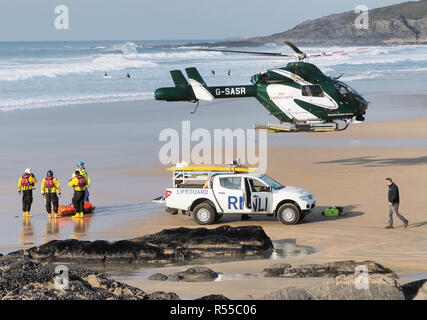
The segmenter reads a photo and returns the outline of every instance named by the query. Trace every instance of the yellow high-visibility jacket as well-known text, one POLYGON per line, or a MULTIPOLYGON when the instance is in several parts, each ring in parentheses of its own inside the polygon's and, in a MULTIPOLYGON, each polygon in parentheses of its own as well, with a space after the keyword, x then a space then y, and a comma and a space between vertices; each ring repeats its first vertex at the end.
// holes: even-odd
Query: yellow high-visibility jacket
MULTIPOLYGON (((90 183, 90 179, 86 170, 84 169, 75 169, 79 171, 81 175, 85 178, 87 183, 87 187, 89 187, 91 182, 90 183)), ((74 171, 71 177, 73 179, 75 177, 75 173, 74 171)))
POLYGON ((61 190, 59 182, 57 179, 58 178, 53 178, 54 187, 50 188, 45 188, 45 183, 46 179, 45 177, 42 181, 41 186, 41 192, 42 194, 53 193, 57 193, 55 192, 61 193, 61 190))
POLYGON ((84 187, 80 187, 78 184, 78 179, 75 175, 69 182, 68 184, 70 188, 71 187, 74 188, 75 191, 83 191, 87 189, 87 185, 84 187))
POLYGON ((29 177, 29 180, 30 186, 23 186, 22 183, 22 175, 19 179, 18 184, 18 191, 24 190, 22 191, 28 190, 32 190, 34 187, 35 183, 37 183, 37 178, 32 176, 29 177))

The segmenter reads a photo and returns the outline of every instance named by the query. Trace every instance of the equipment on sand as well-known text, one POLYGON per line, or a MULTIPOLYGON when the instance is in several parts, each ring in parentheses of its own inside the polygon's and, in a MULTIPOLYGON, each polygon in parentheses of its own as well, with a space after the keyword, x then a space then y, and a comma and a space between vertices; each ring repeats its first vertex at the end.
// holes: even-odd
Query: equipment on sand
POLYGON ((343 208, 341 207, 337 207, 334 206, 327 208, 322 212, 322 216, 323 215, 327 217, 336 217, 341 215, 343 211, 343 208))
MULTIPOLYGON (((67 206, 60 205, 58 208, 58 211, 57 216, 59 217, 63 217, 70 216, 76 214, 75 210, 74 205, 71 204, 67 206)), ((84 205, 84 212, 85 214, 94 213, 96 207, 94 206, 90 203, 89 202, 85 202, 84 205)))

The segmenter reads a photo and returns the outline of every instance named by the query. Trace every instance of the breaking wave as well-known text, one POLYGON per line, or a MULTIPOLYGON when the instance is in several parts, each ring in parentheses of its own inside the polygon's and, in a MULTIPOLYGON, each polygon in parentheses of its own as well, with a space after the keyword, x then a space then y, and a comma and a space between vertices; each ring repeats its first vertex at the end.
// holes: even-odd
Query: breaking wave
POLYGON ((48 60, 40 60, 35 63, 28 64, 10 63, 7 65, 0 63, 0 81, 14 81, 30 79, 36 77, 41 77, 54 78, 58 76, 63 76, 77 74, 84 74, 98 72, 103 72, 123 70, 131 68, 151 67, 155 67, 157 64, 153 62, 135 58, 130 58, 120 55, 104 55, 95 57, 72 59, 57 59, 53 63, 48 60))

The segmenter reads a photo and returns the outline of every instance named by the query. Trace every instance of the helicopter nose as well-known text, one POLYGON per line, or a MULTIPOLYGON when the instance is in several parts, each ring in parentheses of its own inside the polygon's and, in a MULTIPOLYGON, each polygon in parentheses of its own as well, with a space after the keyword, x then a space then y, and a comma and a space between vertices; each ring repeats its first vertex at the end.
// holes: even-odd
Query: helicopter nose
POLYGON ((364 113, 361 114, 364 114, 368 107, 368 103, 369 104, 362 96, 358 95, 356 97, 356 101, 358 102, 359 110, 364 113))

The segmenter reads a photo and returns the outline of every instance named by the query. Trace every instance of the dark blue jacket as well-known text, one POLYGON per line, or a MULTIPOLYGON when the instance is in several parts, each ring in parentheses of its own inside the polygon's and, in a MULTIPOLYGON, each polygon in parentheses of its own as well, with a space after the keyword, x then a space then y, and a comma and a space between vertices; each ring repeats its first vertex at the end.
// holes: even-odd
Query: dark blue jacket
POLYGON ((400 203, 399 192, 398 186, 394 183, 393 183, 389 186, 388 197, 388 201, 393 204, 398 204, 400 203))

